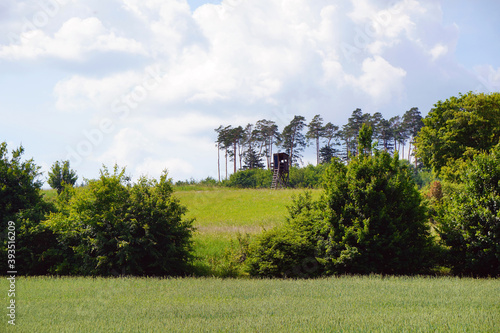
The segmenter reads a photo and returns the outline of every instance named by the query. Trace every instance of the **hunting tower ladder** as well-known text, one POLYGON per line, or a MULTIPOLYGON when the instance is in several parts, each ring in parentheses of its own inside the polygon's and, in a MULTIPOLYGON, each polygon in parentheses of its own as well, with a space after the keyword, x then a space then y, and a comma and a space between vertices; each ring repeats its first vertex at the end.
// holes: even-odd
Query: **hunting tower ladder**
POLYGON ((285 153, 274 153, 273 156, 273 163, 270 164, 273 169, 273 178, 271 186, 271 189, 275 189, 286 188, 288 184, 289 178, 289 155, 285 153))

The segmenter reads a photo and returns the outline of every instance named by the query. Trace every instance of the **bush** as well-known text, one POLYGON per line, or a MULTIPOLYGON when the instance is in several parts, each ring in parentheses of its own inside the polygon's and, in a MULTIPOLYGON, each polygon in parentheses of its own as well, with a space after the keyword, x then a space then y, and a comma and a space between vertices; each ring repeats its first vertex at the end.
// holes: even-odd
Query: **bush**
POLYGON ((470 274, 478 276, 500 276, 500 270, 500 148, 500 144, 489 153, 478 154, 459 176, 462 184, 452 195, 445 198, 443 206, 443 212, 440 219, 439 232, 444 244, 449 247, 449 260, 454 272, 458 274, 470 274))
POLYGON ((225 184, 226 186, 240 188, 270 188, 272 180, 272 170, 254 169, 250 169, 248 170, 240 170, 235 173, 231 174, 229 180, 225 184))
POLYGON ((399 160, 396 154, 392 159, 389 154, 376 152, 374 156, 359 155, 346 166, 340 162, 333 162, 327 171, 325 187, 325 197, 327 229, 326 238, 322 241, 321 252, 323 256, 320 261, 324 264, 328 273, 381 274, 411 274, 424 273, 432 267, 434 250, 426 217, 425 209, 421 204, 422 200, 411 175, 411 171, 399 160))
POLYGON ((25 161, 20 160, 24 151, 22 146, 12 152, 12 158, 8 157, 7 143, 3 142, 0 147, 0 234, 2 239, 0 252, 1 256, 0 269, 4 273, 8 270, 17 270, 23 274, 30 275, 35 274, 39 275, 46 274, 48 269, 55 259, 53 258, 55 237, 51 231, 44 227, 41 223, 47 213, 55 209, 52 205, 44 201, 40 189, 43 182, 39 180, 40 172, 40 167, 36 166, 32 159, 25 161), (16 252, 15 269, 7 269, 7 227, 9 221, 13 221, 15 225, 15 248, 16 252))
MULTIPOLYGON (((250 169, 248 170, 241 170, 231 174, 229 180, 225 181, 224 184, 229 187, 244 188, 270 188, 271 186, 273 174, 273 170, 255 169, 250 169)), ((327 164, 322 164, 315 166, 309 164, 305 167, 301 168, 295 167, 290 168, 288 187, 293 188, 317 188, 321 187, 324 173, 327 167, 327 164)))
POLYGON ((279 277, 304 278, 317 276, 321 274, 321 270, 316 259, 316 245, 321 224, 321 213, 317 203, 312 200, 310 193, 306 192, 304 195, 300 195, 294 199, 292 205, 288 207, 289 215, 284 226, 280 228, 276 228, 263 232, 251 246, 247 264, 250 275, 268 277, 279 277))
POLYGON ((142 178, 134 185, 128 184, 128 178, 115 167, 114 173, 110 174, 107 169, 103 170, 99 179, 90 181, 87 187, 78 190, 67 188, 58 199, 59 212, 51 214, 46 223, 56 234, 66 258, 53 269, 53 273, 87 275, 145 275, 149 276, 180 275, 185 273, 190 259, 192 220, 183 221, 182 217, 187 211, 173 195, 172 183, 164 172, 159 181, 142 178))
POLYGON ((310 164, 305 167, 301 168, 293 167, 290 170, 290 177, 289 186, 293 188, 318 188, 322 186, 323 176, 328 164, 322 164, 315 166, 310 164))

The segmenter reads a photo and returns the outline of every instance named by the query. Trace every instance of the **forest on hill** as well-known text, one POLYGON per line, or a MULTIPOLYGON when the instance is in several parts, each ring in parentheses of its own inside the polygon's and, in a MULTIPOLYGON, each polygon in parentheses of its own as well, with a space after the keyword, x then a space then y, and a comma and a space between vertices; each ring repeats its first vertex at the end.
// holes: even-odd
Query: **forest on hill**
MULTIPOLYGON (((372 137, 376 142, 374 147, 391 153, 396 151, 400 152, 402 157, 406 156, 409 161, 414 155, 415 138, 423 125, 421 113, 418 108, 413 107, 401 116, 396 116, 386 120, 380 112, 372 114, 365 113, 359 108, 353 111, 346 124, 341 126, 329 122, 325 123, 322 115, 317 115, 308 123, 304 116, 296 115, 286 127, 281 131, 274 121, 263 119, 258 121, 254 124, 248 124, 244 127, 240 126, 220 126, 216 129, 218 150, 223 152, 225 164, 225 179, 228 179, 228 161, 233 163, 233 173, 238 170, 270 167, 273 152, 282 151, 291 156, 290 165, 297 166, 301 165, 304 149, 310 145, 314 145, 316 154, 316 165, 329 162, 334 157, 347 161, 358 154, 357 139, 363 124, 370 126, 373 132, 372 137), (408 144, 407 156, 404 150, 408 144)), ((219 153, 218 166, 218 180, 221 181, 221 158, 219 153)))

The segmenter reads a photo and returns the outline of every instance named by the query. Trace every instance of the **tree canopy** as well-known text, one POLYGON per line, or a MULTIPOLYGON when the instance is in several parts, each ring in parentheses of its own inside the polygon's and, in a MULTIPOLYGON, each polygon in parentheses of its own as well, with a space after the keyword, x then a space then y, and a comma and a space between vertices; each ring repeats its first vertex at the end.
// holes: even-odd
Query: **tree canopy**
POLYGON ((466 165, 460 174, 461 187, 445 198, 441 216, 438 217, 440 221, 439 230, 441 238, 450 249, 450 263, 455 273, 482 276, 500 276, 500 143, 491 152, 487 152, 476 155, 471 162, 466 165))
POLYGON ((470 92, 464 95, 460 93, 458 97, 452 97, 443 101, 438 101, 429 113, 423 120, 424 126, 420 131, 416 141, 417 155, 426 167, 433 168, 437 175, 441 175, 444 167, 453 167, 455 161, 470 157, 476 152, 487 151, 493 148, 500 141, 500 93, 485 94, 481 93, 477 94, 470 92))

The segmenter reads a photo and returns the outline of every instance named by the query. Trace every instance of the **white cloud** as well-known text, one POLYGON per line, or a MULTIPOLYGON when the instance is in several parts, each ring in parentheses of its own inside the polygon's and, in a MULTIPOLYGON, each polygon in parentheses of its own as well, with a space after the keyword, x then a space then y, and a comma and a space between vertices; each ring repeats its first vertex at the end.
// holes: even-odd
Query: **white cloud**
POLYGON ((379 56, 375 56, 374 58, 366 58, 362 66, 363 74, 359 77, 347 76, 346 80, 355 87, 359 88, 366 93, 373 99, 375 103, 386 103, 395 97, 398 98, 403 90, 403 79, 407 74, 405 70, 401 68, 397 68, 393 66, 383 58, 379 56))
POLYGON ((35 59, 39 57, 51 57, 69 60, 83 60, 84 56, 93 52, 107 52, 112 51, 144 55, 145 51, 140 43, 134 40, 121 37, 116 35, 116 33, 105 28, 100 20, 94 17, 90 17, 85 19, 75 17, 66 21, 52 38, 40 29, 28 31, 22 34, 20 39, 20 43, 12 45, 4 46, 0 47, 0 58, 13 59, 35 59))
POLYGON ((434 61, 447 54, 448 52, 448 46, 442 44, 438 44, 432 48, 429 52, 431 56, 433 61, 434 61))
POLYGON ((141 80, 142 75, 131 71, 116 74, 102 78, 90 78, 79 75, 76 75, 68 79, 58 82, 54 88, 54 94, 56 98, 56 107, 60 110, 65 111, 84 110, 90 108, 102 111, 111 109, 113 100, 127 92, 136 84, 141 80))

